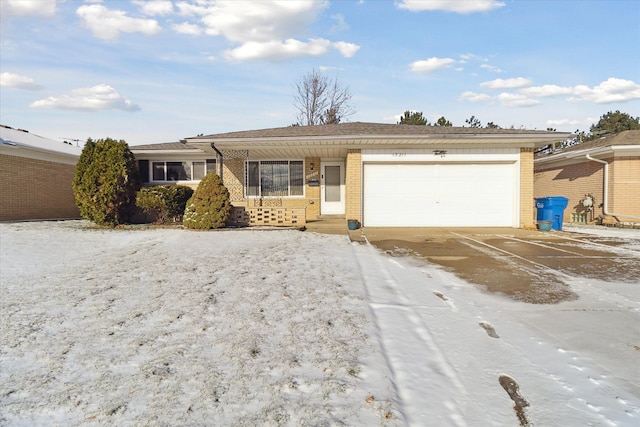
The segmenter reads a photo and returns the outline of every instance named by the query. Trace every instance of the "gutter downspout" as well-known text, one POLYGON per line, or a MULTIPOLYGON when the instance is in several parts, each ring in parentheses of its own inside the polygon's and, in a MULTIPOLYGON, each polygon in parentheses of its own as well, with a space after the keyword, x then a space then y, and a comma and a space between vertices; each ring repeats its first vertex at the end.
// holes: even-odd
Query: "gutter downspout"
POLYGON ((608 170, 609 162, 602 160, 593 158, 588 154, 585 155, 588 160, 600 163, 604 165, 603 172, 604 177, 603 190, 603 213, 610 216, 617 217, 631 218, 632 219, 640 220, 640 217, 636 216, 626 215, 622 214, 612 213, 608 211, 608 170))
POLYGON ((222 153, 215 147, 214 143, 210 143, 211 148, 217 153, 217 156, 219 160, 219 174, 220 178, 224 183, 223 176, 223 165, 224 157, 222 153))

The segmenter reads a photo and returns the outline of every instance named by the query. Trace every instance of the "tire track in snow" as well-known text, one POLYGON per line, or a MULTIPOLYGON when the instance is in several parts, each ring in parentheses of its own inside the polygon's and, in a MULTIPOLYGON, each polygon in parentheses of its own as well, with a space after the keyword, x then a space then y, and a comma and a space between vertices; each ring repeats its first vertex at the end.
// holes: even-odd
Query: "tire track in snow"
MULTIPOLYGON (((400 406, 405 414, 422 414, 434 425, 466 425, 463 413, 459 410, 466 398, 467 390, 459 376, 434 338, 416 309, 425 306, 408 300, 401 291, 403 267, 389 259, 380 256, 373 247, 367 245, 356 251, 356 255, 365 285, 367 297, 387 365, 393 376, 393 382, 400 401, 400 406), (440 387, 440 401, 430 401, 424 397, 433 395, 433 387, 440 387), (418 366, 406 364, 406 355, 424 362, 418 366), (441 406, 447 406, 447 417, 440 419, 433 414, 442 414, 441 406), (376 269, 364 269, 363 265, 376 265, 376 269)), ((421 420, 407 419, 408 425, 419 425, 425 422, 426 418, 421 420)))

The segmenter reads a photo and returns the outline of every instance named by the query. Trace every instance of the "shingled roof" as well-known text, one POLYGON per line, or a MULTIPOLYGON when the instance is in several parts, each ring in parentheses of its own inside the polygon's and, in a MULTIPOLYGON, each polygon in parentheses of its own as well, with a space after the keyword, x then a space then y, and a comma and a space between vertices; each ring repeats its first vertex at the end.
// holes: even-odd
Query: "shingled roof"
POLYGON ((614 135, 607 136, 597 139, 578 144, 562 150, 563 153, 567 152, 585 150, 606 147, 628 145, 640 145, 640 130, 627 130, 614 135))
POLYGON ((231 132, 194 137, 187 139, 243 139, 313 137, 325 137, 362 136, 368 135, 381 137, 388 136, 409 136, 432 135, 459 135, 463 134, 467 135, 530 134, 554 134, 554 132, 513 129, 496 129, 461 127, 450 127, 388 124, 359 122, 352 122, 348 123, 310 126, 294 126, 275 128, 231 132))
POLYGON ((183 142, 168 142, 166 143, 160 143, 140 145, 135 145, 130 147, 132 151, 139 151, 152 150, 156 151, 167 150, 194 150, 201 151, 199 148, 188 145, 183 142))

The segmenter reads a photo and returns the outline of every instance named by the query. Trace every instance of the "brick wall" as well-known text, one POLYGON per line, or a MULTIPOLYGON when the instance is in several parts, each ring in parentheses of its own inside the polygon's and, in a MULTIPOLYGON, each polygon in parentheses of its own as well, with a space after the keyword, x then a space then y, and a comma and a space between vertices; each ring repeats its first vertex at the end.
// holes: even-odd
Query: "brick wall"
POLYGON ((563 196, 569 199, 567 207, 564 212, 563 222, 572 222, 572 214, 587 214, 587 223, 603 214, 602 204, 603 200, 603 164, 591 161, 583 161, 583 162, 560 166, 551 166, 539 165, 534 175, 534 197, 563 196), (586 194, 592 194, 594 198, 594 212, 587 212, 586 208, 581 204, 586 194))
POLYGON ((0 220, 56 219, 69 218, 79 218, 80 214, 76 206, 72 190, 72 184, 75 172, 75 165, 64 164, 54 162, 0 154, 0 206, 0 220))
POLYGON ((362 205, 361 201, 362 189, 362 173, 361 150, 357 149, 349 149, 347 152, 346 162, 345 181, 346 192, 345 199, 345 211, 346 219, 354 219, 362 222, 362 205))
POLYGON ((527 228, 534 226, 535 217, 533 196, 534 192, 534 178, 533 155, 533 148, 521 148, 520 153, 520 228, 527 228))
POLYGON ((305 190, 306 198, 305 202, 306 210, 306 219, 312 220, 318 218, 320 214, 321 195, 320 186, 309 186, 308 181, 312 179, 320 180, 320 175, 321 159, 318 157, 307 157, 305 160, 305 190), (309 169, 313 163, 314 170, 309 169))
MULTIPOLYGON (((613 213, 624 214, 640 217, 640 157, 617 157, 609 164, 609 181, 610 185, 609 190, 608 210, 613 213)), ((620 220, 627 221, 621 215, 620 220)))

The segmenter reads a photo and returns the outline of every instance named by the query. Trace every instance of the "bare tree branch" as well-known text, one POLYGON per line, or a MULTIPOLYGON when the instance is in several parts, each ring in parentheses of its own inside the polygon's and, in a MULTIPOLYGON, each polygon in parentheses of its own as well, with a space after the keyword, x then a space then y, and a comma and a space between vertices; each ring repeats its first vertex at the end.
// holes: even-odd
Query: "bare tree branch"
POLYGON ((317 70, 313 70, 304 76, 302 80, 296 84, 297 93, 294 97, 294 105, 298 111, 298 125, 338 124, 343 118, 345 118, 355 113, 355 110, 349 104, 351 97, 351 93, 347 87, 343 87, 338 83, 337 79, 331 79, 317 70))

